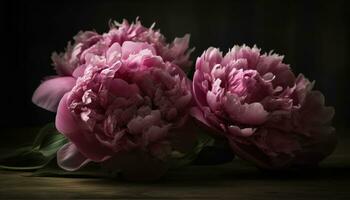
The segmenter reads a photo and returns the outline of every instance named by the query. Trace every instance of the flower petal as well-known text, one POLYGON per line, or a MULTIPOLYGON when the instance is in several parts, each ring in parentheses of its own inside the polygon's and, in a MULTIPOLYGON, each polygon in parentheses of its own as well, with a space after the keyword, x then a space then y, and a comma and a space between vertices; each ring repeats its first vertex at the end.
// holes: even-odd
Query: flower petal
POLYGON ((55 112, 57 109, 59 103, 64 94, 72 89, 74 85, 76 80, 72 77, 59 77, 51 79, 50 79, 43 82, 36 90, 33 95, 32 99, 33 103, 40 107, 41 107, 50 111, 55 112))
POLYGON ((86 68, 86 66, 85 65, 81 65, 79 66, 73 71, 72 76, 76 78, 83 76, 84 72, 86 68))
POLYGON ((258 125, 264 123, 267 119, 269 113, 266 111, 261 103, 255 102, 249 104, 247 103, 241 104, 239 98, 235 95, 228 94, 226 99, 224 103, 224 107, 227 113, 228 113, 232 120, 238 121, 238 122, 250 125, 258 125))
POLYGON ((126 59, 127 58, 131 55, 129 54, 136 54, 140 52, 141 50, 145 50, 147 49, 151 51, 153 55, 156 55, 156 53, 154 49, 150 44, 143 42, 137 42, 125 41, 122 46, 122 58, 126 59))
POLYGON ((68 134, 76 132, 78 132, 80 129, 77 122, 74 119, 68 107, 67 102, 67 98, 69 94, 70 93, 66 93, 62 98, 59 104, 57 111, 55 124, 58 131, 64 134, 68 134))
POLYGON ((204 115, 203 111, 202 111, 197 107, 192 107, 190 110, 190 115, 194 118, 201 124, 198 124, 203 126, 203 128, 210 128, 212 132, 218 134, 218 135, 222 135, 221 130, 216 127, 210 124, 211 120, 210 122, 204 115))
POLYGON ((109 158, 112 153, 111 150, 101 144, 97 139, 94 134, 90 133, 86 133, 86 130, 80 128, 79 124, 74 118, 68 107, 67 103, 67 99, 68 93, 62 98, 58 107, 56 118, 56 126, 57 130, 63 134, 73 143, 74 143, 77 148, 83 155, 92 160, 96 162, 100 162, 105 160, 109 158))
POLYGON ((87 158, 85 156, 81 154, 74 144, 69 142, 59 149, 57 153, 57 164, 62 168, 65 170, 70 171, 75 171, 79 169, 91 161, 87 158))
POLYGON ((237 142, 234 137, 228 137, 229 141, 229 143, 234 153, 241 158, 249 161, 255 164, 259 167, 265 169, 271 169, 272 167, 268 161, 268 157, 264 154, 260 152, 260 149, 259 149, 255 146, 247 144, 241 143, 242 142, 237 142))
POLYGON ((193 94, 195 101, 196 101, 198 106, 202 109, 202 107, 207 105, 206 98, 206 94, 208 91, 208 89, 202 87, 203 75, 200 71, 197 70, 194 74, 193 81, 193 90, 194 96, 193 94))
POLYGON ((139 93, 139 89, 137 85, 135 84, 130 84, 123 80, 118 78, 115 78, 109 82, 109 90, 110 90, 112 94, 116 95, 118 97, 130 97, 135 95, 139 93))

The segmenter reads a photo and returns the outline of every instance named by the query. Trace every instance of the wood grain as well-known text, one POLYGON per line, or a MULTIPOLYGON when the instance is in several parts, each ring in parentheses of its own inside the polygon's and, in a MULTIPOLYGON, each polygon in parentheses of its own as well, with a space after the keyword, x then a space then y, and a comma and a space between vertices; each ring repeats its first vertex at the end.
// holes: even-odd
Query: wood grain
POLYGON ((0 198, 5 199, 19 198, 30 199, 67 199, 71 198, 96 199, 250 199, 294 199, 350 199, 350 159, 349 152, 350 140, 342 140, 339 145, 335 153, 322 163, 320 168, 301 172, 299 171, 293 171, 281 173, 271 173, 260 171, 237 159, 231 163, 223 165, 213 166, 193 166, 177 171, 171 171, 161 180, 154 182, 149 182, 139 183, 97 178, 30 177, 31 172, 22 172, 0 171, 0 198))

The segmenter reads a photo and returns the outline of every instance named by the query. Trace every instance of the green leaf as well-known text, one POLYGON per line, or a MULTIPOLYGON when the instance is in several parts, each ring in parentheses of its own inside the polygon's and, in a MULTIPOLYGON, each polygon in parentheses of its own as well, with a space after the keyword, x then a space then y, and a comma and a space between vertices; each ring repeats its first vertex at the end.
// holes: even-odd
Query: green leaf
POLYGON ((13 170, 26 171, 30 171, 41 168, 47 164, 47 160, 43 155, 38 152, 32 151, 30 150, 25 152, 21 152, 13 156, 1 160, 0 165, 0 169, 13 170))
POLYGON ((40 152, 43 156, 48 157, 54 157, 56 154, 57 150, 65 144, 67 143, 67 139, 60 133, 56 130, 54 123, 51 123, 42 128, 33 144, 33 149, 40 152))
POLYGON ((50 123, 42 128, 35 139, 32 146, 29 146, 18 149, 0 158, 0 169, 15 170, 19 170, 23 171, 24 170, 28 171, 42 168, 48 164, 56 155, 57 150, 65 144, 67 143, 66 138, 55 129, 54 123, 50 123))

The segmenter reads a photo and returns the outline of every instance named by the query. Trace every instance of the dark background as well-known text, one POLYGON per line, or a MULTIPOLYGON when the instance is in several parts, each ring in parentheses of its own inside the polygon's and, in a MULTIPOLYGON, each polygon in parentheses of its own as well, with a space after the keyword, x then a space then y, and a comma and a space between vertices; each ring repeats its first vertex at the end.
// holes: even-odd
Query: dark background
POLYGON ((349 3, 345 1, 224 1, 217 0, 205 2, 177 1, 170 2, 164 1, 133 1, 129 0, 117 1, 72 1, 68 2, 60 1, 14 1, 1 2, 1 41, 5 45, 1 45, 1 79, 0 125, 2 129, 21 127, 39 126, 54 120, 54 114, 39 108, 30 102, 32 94, 44 76, 55 74, 49 57, 53 51, 63 51, 68 41, 80 30, 89 30, 94 29, 100 33, 108 31, 108 22, 111 18, 120 22, 124 17, 130 21, 139 16, 145 26, 149 26, 154 22, 169 41, 178 36, 182 36, 186 33, 191 33, 191 46, 197 47, 192 56, 193 61, 208 47, 213 46, 218 47, 225 52, 235 44, 257 45, 265 51, 273 50, 278 53, 285 55, 285 62, 290 64, 296 73, 302 73, 312 80, 316 80, 316 89, 320 90, 326 95, 326 105, 333 105, 336 109, 334 123, 340 134, 344 134, 348 126, 350 91, 349 76, 350 72, 349 59, 349 3))

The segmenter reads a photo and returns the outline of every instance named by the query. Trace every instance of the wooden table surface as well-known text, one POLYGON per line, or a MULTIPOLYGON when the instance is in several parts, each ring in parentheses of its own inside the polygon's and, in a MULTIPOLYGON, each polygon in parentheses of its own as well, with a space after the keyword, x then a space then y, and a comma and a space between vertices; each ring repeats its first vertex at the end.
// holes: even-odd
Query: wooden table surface
POLYGON ((31 173, 27 172, 0 171, 0 198, 5 199, 17 198, 34 199, 66 199, 70 198, 97 199, 216 199, 282 199, 280 200, 291 199, 295 200, 302 199, 345 199, 350 200, 350 159, 349 150, 350 140, 341 140, 335 153, 323 162, 319 169, 310 171, 300 172, 293 171, 288 173, 280 173, 272 174, 260 171, 238 160, 228 164, 213 166, 191 166, 178 171, 171 171, 161 180, 149 183, 150 182, 139 183, 105 179, 100 178, 54 177, 30 177, 31 173))

